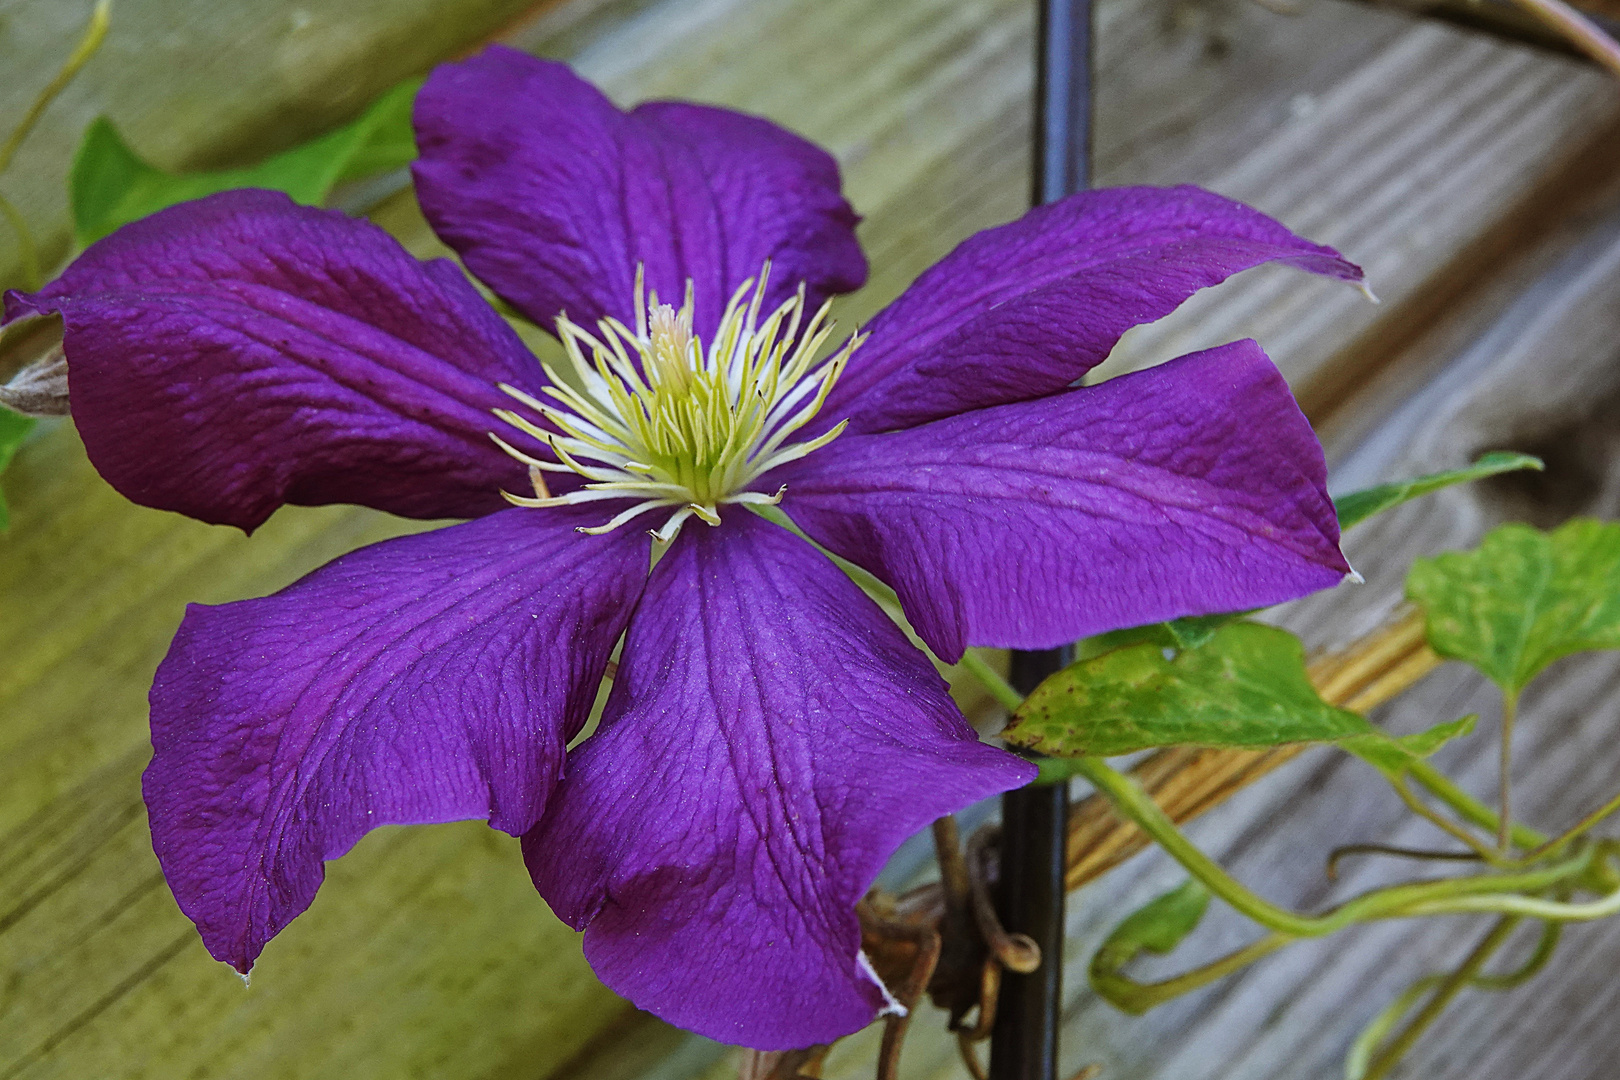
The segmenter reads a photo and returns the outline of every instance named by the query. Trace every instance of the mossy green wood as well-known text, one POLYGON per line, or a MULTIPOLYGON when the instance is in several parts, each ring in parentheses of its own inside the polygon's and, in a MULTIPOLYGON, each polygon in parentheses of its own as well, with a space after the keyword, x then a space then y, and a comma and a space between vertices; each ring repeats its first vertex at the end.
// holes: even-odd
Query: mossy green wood
POLYGON ((1516 694, 1552 661, 1575 652, 1620 648, 1620 524, 1577 518, 1549 533, 1515 522, 1489 532, 1477 549, 1417 560, 1407 579, 1407 596, 1425 610, 1430 645, 1441 655, 1471 663, 1510 694, 1516 694))
MULTIPOLYGON (((141 157, 168 171, 246 165, 352 118, 387 88, 500 30, 533 9, 556 6, 557 0, 115 0, 107 41, 25 143, 0 186, 34 225, 48 265, 66 254, 72 234, 65 183, 82 133, 96 116, 108 115, 141 157)), ((94 0, 19 0, 5 7, 0 33, 0 133, 8 129, 73 48, 82 33, 94 0)), ((17 252, 9 232, 0 229, 0 286, 17 284, 17 252)))
MULTIPOLYGON (((268 949, 250 989, 207 955, 165 888, 151 852, 138 783, 147 755, 145 688, 187 601, 219 602, 271 591, 346 550, 417 526, 365 511, 340 508, 283 512, 253 538, 131 505, 107 488, 88 465, 70 423, 51 422, 6 475, 16 526, 0 543, 0 860, 0 1077, 347 1076, 537 1076, 552 1071, 623 1014, 624 1006, 592 978, 573 934, 551 917, 529 883, 514 842, 476 823, 375 833, 332 868, 320 904, 268 949)), ((496 28, 534 0, 433 0, 165 5, 126 0, 101 63, 108 69, 58 105, 22 156, 37 163, 78 141, 84 112, 111 106, 143 148, 156 120, 166 126, 152 153, 183 162, 219 149, 271 146, 351 97, 356 106, 402 76, 496 28), (313 24, 316 37, 300 46, 288 23, 313 24), (177 39, 206 59, 176 57, 177 39), (108 85, 129 91, 108 103, 108 85)), ((58 59, 47 46, 14 53, 25 42, 50 41, 69 3, 9 8, 0 55, 8 60, 4 96, 44 80, 58 59)), ((62 169, 7 176, 7 191, 62 184, 66 158, 62 169)))
POLYGON ((6 611, 40 616, 6 619, 0 643, 0 902, 0 1075, 34 1077, 541 1075, 577 1051, 620 1006, 588 973, 574 935, 551 918, 529 884, 513 841, 476 824, 379 831, 336 864, 315 908, 267 949, 250 990, 207 955, 158 876, 139 796, 139 773, 146 760, 144 689, 187 600, 218 601, 270 591, 342 551, 400 530, 400 522, 349 508, 281 513, 253 539, 127 504, 94 476, 67 425, 58 425, 10 474, 18 525, 0 544, 0 591, 6 611))

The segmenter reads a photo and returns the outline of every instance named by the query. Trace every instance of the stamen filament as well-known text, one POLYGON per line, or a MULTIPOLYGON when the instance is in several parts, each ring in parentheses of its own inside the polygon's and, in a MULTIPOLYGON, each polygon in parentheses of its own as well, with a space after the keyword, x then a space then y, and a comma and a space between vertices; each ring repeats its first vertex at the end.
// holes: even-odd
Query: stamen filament
POLYGON ((557 324, 570 379, 543 364, 549 382, 543 399, 503 383, 500 388, 547 426, 508 408, 493 411, 504 422, 550 448, 560 463, 542 460, 493 434, 494 443, 528 468, 536 497, 506 495, 516 505, 546 507, 616 499, 640 499, 604 524, 580 530, 594 534, 609 531, 655 508, 673 508, 673 514, 652 534, 663 543, 672 540, 688 517, 718 526, 722 504, 771 505, 781 500, 785 487, 772 494, 750 489, 766 472, 827 445, 845 430, 844 421, 809 441, 793 443, 790 438, 818 415, 863 335, 855 334, 833 355, 818 363, 815 356, 833 331, 827 302, 809 314, 805 286, 763 317, 770 264, 756 278, 743 282, 731 295, 707 350, 694 331, 695 286, 688 280, 683 304, 678 310, 645 291, 644 271, 637 269, 633 327, 611 317, 599 320, 594 333, 560 315, 557 324), (551 497, 541 472, 573 472, 589 482, 575 490, 551 497))

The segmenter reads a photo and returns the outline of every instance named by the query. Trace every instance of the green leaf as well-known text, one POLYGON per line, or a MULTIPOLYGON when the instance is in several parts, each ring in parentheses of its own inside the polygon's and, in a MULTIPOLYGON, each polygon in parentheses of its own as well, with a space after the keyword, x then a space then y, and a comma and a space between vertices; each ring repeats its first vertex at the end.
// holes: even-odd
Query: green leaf
POLYGON ((1393 736, 1370 726, 1365 734, 1340 740, 1340 747, 1362 759, 1387 776, 1398 777, 1403 776, 1413 762, 1429 756, 1452 739, 1468 735, 1474 730, 1478 717, 1472 714, 1454 721, 1438 724, 1424 731, 1404 736, 1393 736))
POLYGON ((1249 611, 1200 616, 1195 616, 1118 630, 1088 638, 1079 645, 1078 659, 1087 660, 1118 648, 1145 643, 1178 650, 1200 647, 1208 642, 1221 627, 1249 615, 1249 611))
POLYGON ((1365 733, 1368 725, 1359 715, 1327 704, 1318 696, 1305 671, 1303 645, 1285 630, 1250 622, 1237 622, 1218 629, 1204 646, 1173 652, 1151 642, 1125 647, 1071 665, 1042 683, 1020 707, 1002 737, 1010 743, 1057 756, 1111 756, 1164 745, 1259 747, 1295 742, 1330 741, 1365 733))
POLYGON ((1515 694, 1552 661, 1575 652, 1620 647, 1620 525, 1576 518, 1550 534, 1516 522, 1491 531, 1476 550, 1417 560, 1407 578, 1406 595, 1426 611, 1428 641, 1438 654, 1474 665, 1510 694, 1515 694))
POLYGON ((1341 530, 1345 530, 1358 523, 1411 500, 1459 483, 1469 482, 1506 472, 1530 469, 1540 471, 1545 467, 1540 459, 1522 453, 1495 451, 1483 455, 1466 468, 1437 473, 1409 480, 1384 484, 1348 494, 1334 500, 1341 530))
MULTIPOLYGON (((34 419, 0 408, 0 473, 3 473, 26 437, 37 423, 34 419)), ((0 492, 0 533, 9 529, 9 511, 2 492, 0 492)))
POLYGON ((417 151, 411 117, 415 99, 424 81, 420 78, 413 78, 397 85, 378 98, 353 124, 362 134, 337 178, 337 184, 363 179, 406 166, 416 159, 417 151))
POLYGON ((1194 930, 1203 917, 1210 898, 1208 890, 1196 880, 1190 879, 1181 886, 1156 898, 1121 922, 1094 954, 1089 967, 1090 984, 1100 996, 1122 1010, 1134 1014, 1145 1012, 1152 1005, 1139 1000, 1141 987, 1119 973, 1144 950, 1161 956, 1170 953, 1194 930))
POLYGON ((392 88, 353 122, 250 167, 173 175, 140 160, 105 116, 91 123, 76 153, 68 186, 78 242, 85 246, 128 223, 174 204, 226 190, 251 187, 280 190, 299 202, 314 205, 322 203, 336 184, 400 167, 415 157, 409 110, 422 80, 413 79, 392 88))

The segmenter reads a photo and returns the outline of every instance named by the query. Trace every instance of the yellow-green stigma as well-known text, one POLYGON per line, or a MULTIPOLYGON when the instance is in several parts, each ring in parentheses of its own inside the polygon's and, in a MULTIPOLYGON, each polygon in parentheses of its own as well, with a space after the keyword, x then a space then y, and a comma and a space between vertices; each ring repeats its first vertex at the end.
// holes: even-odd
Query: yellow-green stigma
POLYGON ((552 431, 511 410, 495 410, 500 419, 551 447, 561 464, 527 455, 492 433, 497 445, 529 467, 534 496, 503 493, 513 504, 534 508, 619 499, 637 500, 602 525, 580 530, 599 535, 660 507, 675 510, 652 535, 662 542, 671 541, 689 516, 718 526, 722 504, 776 504, 783 494, 749 490, 758 477, 829 443, 843 431, 844 422, 810 441, 791 443, 789 437, 816 416, 861 338, 855 335, 836 353, 818 364, 814 357, 834 328, 825 319, 828 303, 805 321, 805 288, 761 319, 769 262, 756 280, 745 281, 731 298, 707 351, 694 332, 692 283, 679 310, 645 293, 641 271, 636 276, 634 329, 613 318, 600 320, 596 336, 561 315, 556 324, 570 369, 567 380, 546 364, 546 402, 504 383, 500 388, 550 424, 552 431), (589 482, 573 492, 552 496, 544 481, 544 472, 574 472, 589 482))

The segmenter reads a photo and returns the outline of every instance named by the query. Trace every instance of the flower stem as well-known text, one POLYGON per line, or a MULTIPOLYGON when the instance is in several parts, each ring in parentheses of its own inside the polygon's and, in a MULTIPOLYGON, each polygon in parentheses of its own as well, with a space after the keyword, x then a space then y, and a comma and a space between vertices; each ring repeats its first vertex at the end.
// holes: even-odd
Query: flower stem
POLYGON ((969 649, 964 653, 959 665, 962 669, 975 677, 997 702, 1011 711, 1016 711, 1024 701, 1025 695, 1020 693, 975 650, 969 649))
POLYGON ((52 80, 36 97, 25 115, 0 148, 0 174, 5 171, 20 146, 47 108, 99 49, 109 28, 111 0, 98 0, 84 34, 76 48, 52 80))

